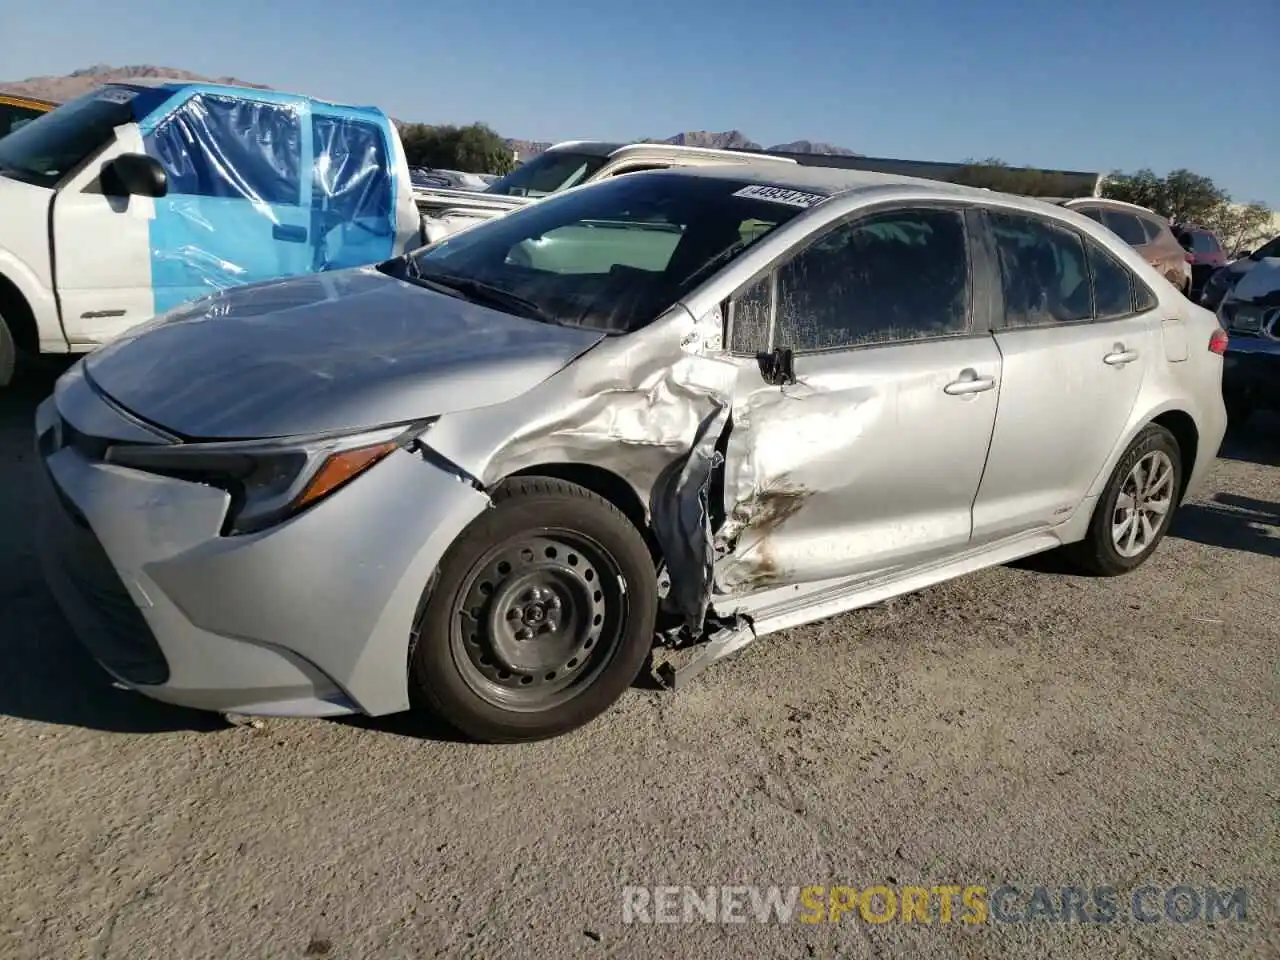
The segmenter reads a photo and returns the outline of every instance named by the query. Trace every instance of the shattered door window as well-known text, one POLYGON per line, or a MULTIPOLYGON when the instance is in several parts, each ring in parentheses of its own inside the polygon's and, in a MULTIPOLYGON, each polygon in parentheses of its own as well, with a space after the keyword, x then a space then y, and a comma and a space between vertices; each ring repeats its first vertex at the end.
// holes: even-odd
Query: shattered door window
POLYGON ((967 334, 969 327, 969 274, 965 222, 960 212, 932 208, 899 210, 870 217, 832 230, 778 270, 776 344, 800 352, 844 348, 967 334))
POLYGON ((770 348, 770 275, 755 283, 731 302, 730 309, 731 334, 730 339, 730 352, 749 355, 767 352, 770 348))

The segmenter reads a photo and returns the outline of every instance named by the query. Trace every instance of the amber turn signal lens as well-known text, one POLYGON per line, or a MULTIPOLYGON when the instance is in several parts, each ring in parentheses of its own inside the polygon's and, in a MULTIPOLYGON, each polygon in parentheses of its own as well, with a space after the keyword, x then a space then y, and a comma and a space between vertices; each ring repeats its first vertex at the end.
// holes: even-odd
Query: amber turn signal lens
POLYGON ((371 446, 335 453, 328 458, 295 502, 295 507, 299 509, 324 497, 374 465, 399 447, 395 440, 371 446))

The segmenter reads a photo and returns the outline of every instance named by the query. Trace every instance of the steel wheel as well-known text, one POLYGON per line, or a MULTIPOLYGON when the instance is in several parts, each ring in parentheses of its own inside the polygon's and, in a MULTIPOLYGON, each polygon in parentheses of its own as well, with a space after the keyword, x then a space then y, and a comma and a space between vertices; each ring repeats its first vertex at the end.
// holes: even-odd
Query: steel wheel
POLYGON ((1137 461, 1123 482, 1115 502, 1111 527, 1112 542, 1117 553, 1123 558, 1133 558, 1147 550, 1158 538, 1173 506, 1175 470, 1172 460, 1163 450, 1153 450, 1137 461))
POLYGON ((450 637, 452 656, 462 679, 475 694, 494 706, 516 711, 543 711, 574 696, 604 669, 616 650, 625 613, 626 598, 619 569, 607 552, 588 538, 559 529, 509 540, 489 551, 472 570, 462 587, 450 637))

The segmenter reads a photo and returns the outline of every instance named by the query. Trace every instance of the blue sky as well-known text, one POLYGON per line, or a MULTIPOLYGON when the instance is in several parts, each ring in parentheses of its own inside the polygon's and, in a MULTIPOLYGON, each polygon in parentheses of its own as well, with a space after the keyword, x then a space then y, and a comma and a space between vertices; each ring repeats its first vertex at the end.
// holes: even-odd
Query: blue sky
POLYGON ((13 4, 0 18, 0 80, 63 72, 96 63, 151 63, 249 80, 343 101, 376 104, 401 119, 434 122, 486 121, 506 136, 537 139, 663 137, 681 130, 738 128, 764 145, 801 138, 833 142, 871 155, 952 160, 998 156, 1009 162, 1088 170, 1186 167, 1211 177, 1240 200, 1261 200, 1280 209, 1280 111, 1273 93, 1275 45, 1280 33, 1280 0, 1253 0, 1224 6, 1181 0, 870 0, 841 4, 834 0, 644 0, 498 0, 374 3, 349 0, 225 0, 213 3, 40 0, 13 4))

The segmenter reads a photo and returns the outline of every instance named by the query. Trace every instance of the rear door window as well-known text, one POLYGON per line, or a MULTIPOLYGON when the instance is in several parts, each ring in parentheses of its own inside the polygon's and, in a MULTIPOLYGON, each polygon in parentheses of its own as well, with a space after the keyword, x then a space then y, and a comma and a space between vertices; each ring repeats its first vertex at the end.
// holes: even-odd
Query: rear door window
POLYGON ((1008 328, 1034 327, 1088 320, 1092 314, 1090 282, 1082 238, 1073 231, 1028 214, 989 211, 987 215, 996 244, 1001 272, 1004 301, 1004 326, 1008 328))
POLYGON ((1198 253, 1215 254, 1221 252, 1221 247, 1215 236, 1210 233, 1203 231, 1191 231, 1192 251, 1198 253))
POLYGON ((390 217, 392 204, 391 167, 387 159, 382 131, 375 123, 346 117, 318 115, 313 118, 314 155, 319 158, 314 166, 313 205, 336 221, 390 217))
POLYGON ((1147 235, 1138 217, 1128 213, 1112 210, 1105 210, 1103 223, 1126 242, 1134 246, 1144 245, 1147 241, 1147 235))

